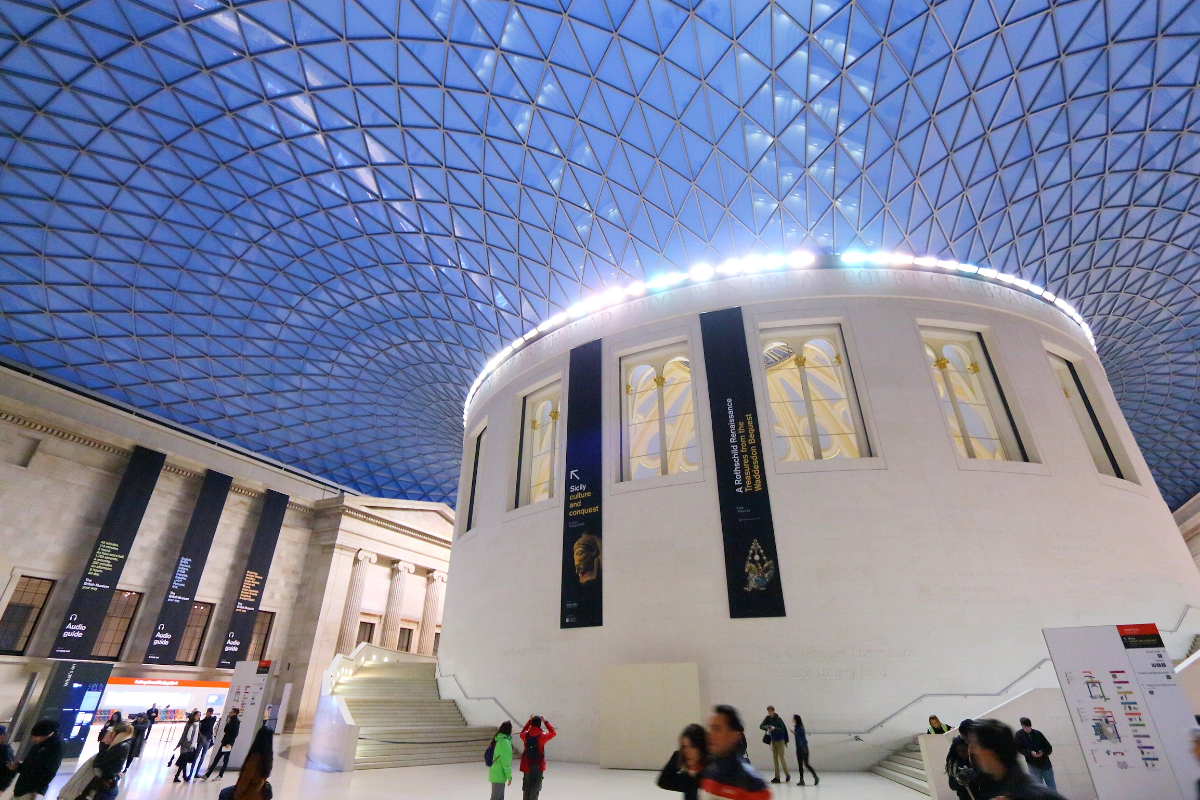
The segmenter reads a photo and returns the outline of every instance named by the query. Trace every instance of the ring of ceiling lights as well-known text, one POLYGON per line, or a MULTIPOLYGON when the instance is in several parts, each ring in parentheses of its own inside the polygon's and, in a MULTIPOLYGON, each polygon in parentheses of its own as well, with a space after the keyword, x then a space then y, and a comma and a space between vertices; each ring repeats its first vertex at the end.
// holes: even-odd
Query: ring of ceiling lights
MULTIPOLYGON (((789 254, 754 255, 728 260, 717 266, 699 263, 686 272, 663 273, 650 280, 612 289, 582 301, 549 318, 506 346, 488 361, 469 388, 464 405, 464 426, 471 406, 483 383, 509 358, 544 336, 583 317, 645 295, 672 289, 684 283, 697 283, 758 273, 813 268, 817 263, 817 256, 807 251, 795 251, 789 254)), ((1079 326, 1094 349, 1095 341, 1090 327, 1074 307, 1043 287, 1009 274, 956 261, 886 252, 869 253, 848 252, 837 256, 833 266, 894 268, 954 273, 1007 286, 1035 297, 1055 307, 1079 326)))

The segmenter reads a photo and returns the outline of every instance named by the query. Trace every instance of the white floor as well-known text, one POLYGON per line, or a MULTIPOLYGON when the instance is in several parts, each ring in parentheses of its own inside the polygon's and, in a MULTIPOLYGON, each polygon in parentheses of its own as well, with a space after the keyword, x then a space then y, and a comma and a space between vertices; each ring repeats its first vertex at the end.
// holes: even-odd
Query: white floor
MULTIPOLYGON (((334 773, 323 772, 305 767, 306 737, 278 736, 276 743, 276 758, 272 782, 275 800, 408 800, 414 798, 437 798, 441 800, 484 800, 490 791, 482 758, 480 763, 334 773)), ((605 770, 587 764, 549 763, 541 797, 550 800, 669 800, 680 795, 667 794, 655 786, 655 772, 605 770)), ((216 800, 220 788, 235 783, 237 772, 226 772, 225 780, 172 784, 175 767, 166 767, 174 741, 160 738, 156 729, 141 758, 136 760, 123 781, 120 800, 216 800)), ((825 773, 819 786, 772 785, 775 797, 796 800, 919 800, 925 796, 869 773, 825 773)), ((54 800, 76 764, 68 761, 48 793, 48 800, 54 800)), ((519 772, 506 796, 512 800, 521 798, 519 772)), ((84 757, 95 751, 90 747, 84 757)))

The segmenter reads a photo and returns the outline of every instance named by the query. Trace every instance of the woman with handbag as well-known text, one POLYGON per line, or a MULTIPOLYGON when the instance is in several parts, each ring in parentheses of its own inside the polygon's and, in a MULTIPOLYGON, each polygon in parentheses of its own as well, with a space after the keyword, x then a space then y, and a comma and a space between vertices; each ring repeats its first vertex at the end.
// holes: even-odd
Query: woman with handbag
POLYGON ((180 775, 184 775, 184 781, 191 781, 191 772, 189 768, 197 753, 198 727, 198 714, 194 712, 187 716, 187 720, 177 745, 180 752, 176 760, 177 771, 172 782, 180 782, 180 775))

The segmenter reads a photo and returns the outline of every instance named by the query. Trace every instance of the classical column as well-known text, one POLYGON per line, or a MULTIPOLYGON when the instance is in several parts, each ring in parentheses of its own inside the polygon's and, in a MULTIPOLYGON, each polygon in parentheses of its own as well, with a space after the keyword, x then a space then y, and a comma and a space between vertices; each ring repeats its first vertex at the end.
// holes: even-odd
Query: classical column
POLYGON ((398 648, 402 620, 403 600, 407 577, 415 571, 415 565, 402 561, 398 561, 393 564, 391 580, 383 622, 381 642, 382 647, 394 650, 398 648))
POLYGON ((427 585, 420 627, 420 634, 417 652, 423 655, 432 655, 436 630, 438 606, 442 591, 442 587, 446 581, 447 577, 445 572, 438 570, 433 570, 427 576, 427 585))
POLYGON ((367 565, 375 563, 377 559, 376 554, 363 550, 358 550, 352 568, 349 586, 343 612, 337 647, 337 652, 348 655, 356 646, 362 599, 365 583, 367 565))

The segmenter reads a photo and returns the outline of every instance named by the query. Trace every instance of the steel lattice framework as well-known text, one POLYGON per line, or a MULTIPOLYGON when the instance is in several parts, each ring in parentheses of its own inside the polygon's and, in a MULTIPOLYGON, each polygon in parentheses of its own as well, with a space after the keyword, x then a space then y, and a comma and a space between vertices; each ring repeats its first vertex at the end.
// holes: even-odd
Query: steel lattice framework
POLYGON ((1199 489, 1197 318, 1199 123, 1200 5, 1180 2, 985 0, 699 0, 249 0, 0 0, 0 355, 368 493, 452 501, 462 440, 461 402, 479 367, 506 342, 582 297, 670 269, 761 251, 883 249, 954 258, 1017 274, 1071 300, 1090 321, 1113 386, 1167 499, 1176 507, 1199 489))

